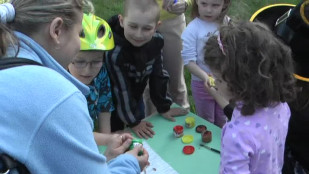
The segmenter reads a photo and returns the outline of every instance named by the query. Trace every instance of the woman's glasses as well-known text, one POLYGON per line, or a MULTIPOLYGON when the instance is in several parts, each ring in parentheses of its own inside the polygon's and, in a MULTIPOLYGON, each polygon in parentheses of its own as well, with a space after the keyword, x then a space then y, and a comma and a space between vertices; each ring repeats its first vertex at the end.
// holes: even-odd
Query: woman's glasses
POLYGON ((97 68, 101 68, 103 64, 103 61, 93 61, 89 62, 83 61, 73 61, 72 63, 76 68, 80 69, 85 68, 89 63, 91 67, 97 68))

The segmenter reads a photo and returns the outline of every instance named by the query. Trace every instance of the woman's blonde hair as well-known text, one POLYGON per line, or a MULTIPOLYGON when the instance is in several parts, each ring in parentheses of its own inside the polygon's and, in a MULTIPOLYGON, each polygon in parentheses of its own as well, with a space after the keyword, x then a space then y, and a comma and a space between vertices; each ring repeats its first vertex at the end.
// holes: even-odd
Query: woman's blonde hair
POLYGON ((16 42, 17 40, 14 36, 11 30, 4 25, 5 24, 0 23, 0 57, 4 57, 2 56, 6 55, 7 47, 10 45, 18 43, 16 42))
POLYGON ((12 44, 16 44, 17 43, 12 31, 14 30, 19 31, 25 34, 30 35, 35 32, 39 31, 42 25, 50 23, 53 19, 57 17, 61 17, 64 22, 64 26, 69 29, 73 24, 77 22, 77 15, 78 11, 93 12, 93 8, 92 3, 88 0, 12 0, 10 3, 12 4, 15 10, 15 18, 7 23, 6 24, 0 23, 0 57, 3 57, 6 53, 7 47, 12 44))
POLYGON ((8 24, 11 29, 19 31, 28 35, 34 32, 37 32, 43 24, 50 23, 53 19, 57 17, 61 17, 64 21, 64 25, 68 28, 77 21, 77 14, 75 14, 79 11, 92 11, 93 7, 91 2, 87 0, 12 0, 11 2, 15 9, 15 17, 13 21, 8 23, 8 24))

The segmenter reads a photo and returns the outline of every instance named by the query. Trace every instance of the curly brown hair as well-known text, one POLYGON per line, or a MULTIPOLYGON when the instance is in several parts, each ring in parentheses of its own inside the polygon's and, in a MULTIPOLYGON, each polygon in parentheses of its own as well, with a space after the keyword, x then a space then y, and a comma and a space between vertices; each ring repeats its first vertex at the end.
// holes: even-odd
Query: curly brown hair
POLYGON ((295 96, 296 91, 295 84, 295 80, 293 76, 293 62, 290 48, 278 39, 276 37, 263 23, 245 21, 243 22, 238 22, 226 26, 222 26, 219 31, 220 35, 211 37, 206 44, 205 49, 205 63, 209 66, 212 71, 219 73, 224 81, 227 82, 228 88, 232 96, 231 101, 242 102, 241 111, 242 115, 252 115, 255 111, 258 108, 274 106, 280 102, 291 101, 295 96), (218 38, 219 36, 224 50, 224 51, 220 48, 218 38))

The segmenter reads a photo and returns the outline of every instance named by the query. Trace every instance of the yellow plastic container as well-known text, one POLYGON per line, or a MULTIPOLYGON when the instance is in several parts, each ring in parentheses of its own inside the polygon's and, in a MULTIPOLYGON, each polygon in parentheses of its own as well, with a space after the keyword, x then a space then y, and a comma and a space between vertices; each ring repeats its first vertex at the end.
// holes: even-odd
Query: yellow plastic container
POLYGON ((193 128, 195 125, 195 118, 193 117, 187 117, 185 120, 185 124, 187 128, 193 128))

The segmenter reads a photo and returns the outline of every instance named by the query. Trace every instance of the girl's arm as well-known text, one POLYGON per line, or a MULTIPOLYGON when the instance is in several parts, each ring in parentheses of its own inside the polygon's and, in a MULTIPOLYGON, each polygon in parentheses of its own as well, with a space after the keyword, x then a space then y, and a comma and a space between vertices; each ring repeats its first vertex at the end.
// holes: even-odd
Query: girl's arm
POLYGON ((208 76, 206 72, 199 67, 196 63, 198 54, 198 42, 199 24, 197 23, 197 19, 195 19, 189 23, 187 27, 182 34, 181 39, 182 37, 182 44, 183 48, 181 52, 181 57, 182 55, 184 65, 188 70, 190 73, 196 76, 205 82, 208 80, 208 76))
POLYGON ((191 74, 195 75, 196 76, 202 80, 202 81, 207 82, 208 78, 209 77, 207 73, 198 66, 195 62, 191 61, 186 65, 185 66, 191 74))
POLYGON ((111 133, 111 127, 110 122, 111 112, 115 109, 114 107, 111 89, 111 85, 109 76, 107 70, 106 65, 104 64, 96 78, 97 90, 98 92, 99 90, 99 98, 97 102, 97 106, 99 111, 98 120, 98 132, 107 134, 111 133))
POLYGON ((111 127, 110 123, 111 113, 109 112, 101 112, 98 117, 98 128, 100 133, 104 133, 108 134, 111 133, 111 127))
POLYGON ((233 104, 229 103, 229 101, 223 96, 219 93, 215 87, 211 87, 208 81, 207 81, 203 83, 206 90, 215 100, 223 110, 225 115, 227 116, 228 120, 231 120, 232 114, 233 114, 234 106, 233 104))

